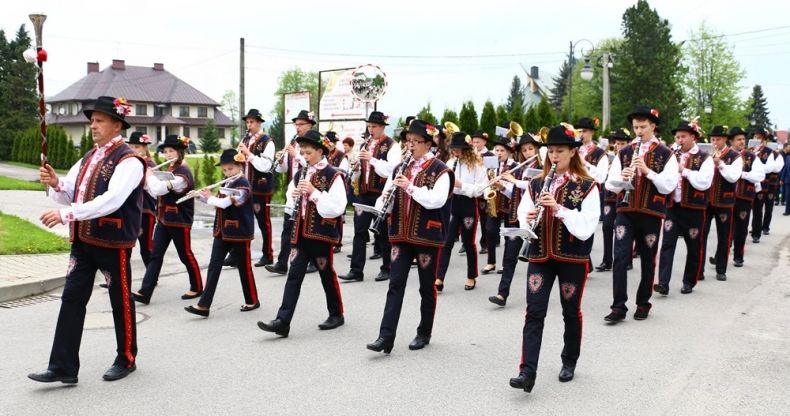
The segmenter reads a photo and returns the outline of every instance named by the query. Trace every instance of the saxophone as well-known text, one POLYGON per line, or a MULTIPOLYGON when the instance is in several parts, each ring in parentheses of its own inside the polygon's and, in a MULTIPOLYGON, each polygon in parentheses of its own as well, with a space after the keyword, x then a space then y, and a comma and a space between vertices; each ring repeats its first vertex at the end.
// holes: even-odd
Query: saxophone
MULTIPOLYGON (((489 217, 494 217, 494 218, 498 216, 496 200, 497 196, 497 191, 493 189, 486 194, 485 193, 486 207, 486 212, 489 217)), ((494 180, 496 176, 493 169, 488 169, 488 175, 489 181, 494 180)))

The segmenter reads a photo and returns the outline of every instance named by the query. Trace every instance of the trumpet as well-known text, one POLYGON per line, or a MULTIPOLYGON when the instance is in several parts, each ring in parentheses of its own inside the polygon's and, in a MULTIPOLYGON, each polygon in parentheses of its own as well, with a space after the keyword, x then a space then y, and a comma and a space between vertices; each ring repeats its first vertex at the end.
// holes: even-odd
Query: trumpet
MULTIPOLYGON (((379 228, 386 215, 390 208, 390 206, 394 199, 395 190, 391 188, 389 193, 384 200, 382 205, 382 209, 374 219, 369 227, 369 231, 377 235, 379 234, 379 228)), ((394 177, 398 177, 399 175, 403 175, 408 166, 411 161, 412 156, 411 151, 407 152, 399 170, 394 177)))
POLYGON ((224 179, 218 182, 196 190, 190 190, 187 194, 176 201, 176 205, 186 201, 194 198, 198 196, 204 190, 208 190, 219 187, 238 179, 242 176, 242 172, 232 176, 224 179))
MULTIPOLYGON (((501 179, 504 175, 506 173, 512 174, 513 173, 520 168, 534 161, 540 155, 535 155, 518 164, 511 169, 493 178, 492 179, 497 181, 501 179)), ((483 188, 482 193, 484 195, 484 199, 488 199, 495 198, 497 191, 493 189, 492 185, 490 183, 483 188)))

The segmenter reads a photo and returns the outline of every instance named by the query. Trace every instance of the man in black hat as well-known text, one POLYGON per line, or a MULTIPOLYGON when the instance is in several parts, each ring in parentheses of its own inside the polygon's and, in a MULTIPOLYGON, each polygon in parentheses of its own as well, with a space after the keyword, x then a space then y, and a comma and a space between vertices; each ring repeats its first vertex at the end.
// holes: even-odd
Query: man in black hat
MULTIPOLYGON (((580 133, 581 146, 579 152, 587 170, 596 181, 600 187, 604 186, 608 171, 609 165, 609 160, 604 149, 600 147, 593 140, 595 134, 600 123, 598 118, 591 118, 585 117, 577 120, 575 127, 580 133)), ((604 192, 600 192, 601 202, 601 211, 603 208, 604 192)))
POLYGON ((124 378, 136 369, 137 344, 136 339, 135 306, 131 296, 131 267, 129 263, 131 251, 140 232, 145 162, 125 144, 120 131, 130 128, 124 117, 132 110, 124 98, 101 96, 92 108, 83 111, 89 122, 95 146, 77 163, 72 167, 64 178, 59 178, 49 163, 40 169, 40 182, 48 186, 51 199, 68 207, 42 213, 41 222, 50 228, 57 224, 70 224, 71 253, 54 340, 47 370, 29 374, 29 378, 41 382, 78 383, 79 351, 88 300, 91 295, 96 272, 100 270, 107 284, 115 326, 117 353, 114 363, 102 377, 108 381, 124 378))
MULTIPOLYGON (((274 162, 277 164, 275 170, 279 173, 284 173, 287 181, 292 181, 296 172, 304 162, 303 158, 300 154, 299 145, 296 139, 303 136, 314 127, 316 123, 313 113, 306 110, 301 110, 292 120, 297 133, 285 147, 281 156, 274 162)), ((281 245, 277 260, 274 264, 264 266, 268 272, 279 274, 287 274, 289 261, 289 255, 291 250, 290 237, 292 230, 293 221, 291 220, 292 216, 287 209, 284 211, 283 224, 283 229, 281 235, 281 245)), ((314 273, 316 269, 314 265, 308 263, 307 273, 314 273)))
POLYGON ((753 212, 751 228, 751 232, 753 243, 759 243, 761 235, 768 235, 770 231, 770 226, 774 203, 775 192, 778 185, 778 174, 784 165, 784 161, 779 157, 777 152, 768 147, 768 143, 771 136, 770 132, 764 128, 758 128, 753 135, 753 139, 760 140, 760 145, 753 151, 760 160, 763 166, 765 175, 765 179, 761 184, 761 188, 757 193, 753 206, 753 212))
POLYGON ((670 198, 664 224, 664 235, 661 247, 659 269, 659 282, 654 286, 654 290, 664 295, 668 294, 678 236, 684 237, 687 251, 681 294, 691 293, 702 273, 704 262, 704 254, 701 245, 704 240, 704 222, 708 201, 708 191, 714 178, 714 165, 713 158, 697 146, 696 141, 701 138, 700 128, 696 122, 681 121, 679 125, 671 131, 675 138, 674 152, 678 163, 680 176, 678 185, 670 198))
MULTIPOLYGON (((376 200, 381 194, 388 177, 392 174, 394 167, 402 161, 401 145, 384 133, 388 117, 381 112, 373 111, 367 121, 367 130, 370 136, 360 149, 359 153, 360 173, 357 180, 359 193, 357 197, 357 202, 366 205, 374 206, 376 200)), ((369 239, 368 229, 373 219, 374 214, 356 209, 354 220, 354 233, 350 271, 345 275, 340 276, 340 279, 352 281, 362 281, 364 277, 364 268, 366 260, 366 245, 369 239)), ((390 257, 386 254, 390 252, 390 246, 386 236, 386 224, 382 223, 376 236, 381 249, 382 255, 382 264, 379 274, 375 277, 376 281, 388 280, 390 276, 390 257)))
POLYGON ((322 323, 318 325, 320 330, 328 330, 336 328, 344 324, 343 306, 342 298, 334 267, 332 247, 338 244, 340 239, 341 217, 344 213, 347 202, 343 174, 328 163, 326 156, 332 143, 317 131, 310 130, 296 139, 300 146, 300 152, 305 162, 298 170, 286 192, 288 196, 293 202, 294 212, 292 228, 290 262, 288 276, 284 289, 282 304, 278 311, 276 319, 269 322, 258 321, 258 326, 261 330, 274 333, 286 338, 290 331, 290 325, 299 297, 306 269, 309 261, 317 265, 322 285, 325 293, 329 317, 322 323))
MULTIPOLYGON (((513 183, 506 182, 502 183, 497 183, 493 188, 497 191, 495 201, 487 201, 486 204, 495 202, 496 216, 490 216, 494 209, 486 208, 491 210, 487 219, 486 229, 487 257, 487 263, 480 272, 483 274, 488 274, 496 270, 496 247, 500 240, 500 229, 502 222, 507 220, 507 217, 510 210, 511 199, 502 192, 506 187, 509 195, 512 190, 513 183)), ((510 139, 503 137, 499 137, 494 143, 494 153, 497 157, 498 167, 493 173, 496 178, 515 167, 515 163, 511 157, 513 150, 510 144, 510 139)))
POLYGON ((382 197, 377 200, 376 207, 390 211, 388 233, 391 244, 392 272, 378 338, 366 346, 371 351, 390 353, 393 347, 402 307, 406 284, 413 260, 417 260, 419 283, 421 320, 417 330, 417 335, 409 346, 410 351, 422 349, 430 343, 434 320, 437 293, 434 284, 439 253, 447 237, 445 224, 449 223, 452 188, 454 173, 431 153, 431 147, 436 146, 435 139, 439 129, 422 120, 415 120, 408 126, 407 141, 412 158, 407 166, 398 166, 386 183, 382 197), (389 207, 384 207, 383 201, 389 192, 394 192, 389 207))
MULTIPOLYGON (((602 188, 604 199, 604 204, 602 208, 602 215, 603 219, 602 226, 602 231, 604 242, 603 260, 600 265, 595 267, 595 272, 611 271, 613 262, 614 226, 617 213, 616 211, 618 198, 618 194, 602 188)), ((608 137, 610 143, 614 145, 615 153, 616 154, 631 141, 630 133, 627 129, 621 128, 610 133, 608 137)))
POLYGON ((744 260, 745 244, 748 233, 749 220, 758 187, 765 176, 763 165, 759 158, 752 152, 747 149, 746 131, 737 126, 730 129, 728 135, 733 150, 739 153, 743 164, 743 170, 736 186, 734 212, 734 243, 733 258, 735 267, 742 267, 744 260))
POLYGON ((667 197, 677 187, 679 179, 678 164, 670 149, 659 142, 654 133, 660 121, 658 110, 643 106, 639 106, 627 116, 637 137, 630 145, 620 150, 612 163, 606 185, 607 190, 618 194, 629 186, 634 190, 626 190, 620 200, 615 221, 615 234, 613 276, 613 301, 610 314, 604 318, 609 322, 619 322, 625 318, 627 310, 627 269, 635 242, 641 261, 641 279, 637 290, 635 320, 647 319, 652 304, 648 301, 651 297, 655 271, 655 258, 657 254, 662 220, 666 217, 667 197))
MULTIPOLYGON (((477 204, 479 216, 480 230, 480 236, 479 243, 481 247, 479 253, 484 255, 488 252, 486 239, 487 239, 486 227, 488 222, 488 215, 485 208, 486 204, 485 199, 481 197, 477 197, 477 204)), ((488 149, 489 134, 482 131, 476 131, 471 134, 473 147, 485 161, 487 157, 496 157, 492 151, 488 149)), ((459 250, 459 254, 465 252, 465 248, 463 247, 459 250)))
POLYGON ((704 260, 707 249, 707 239, 713 222, 715 219, 717 230, 717 248, 714 256, 708 260, 716 267, 716 279, 722 281, 726 280, 727 263, 732 242, 734 217, 733 213, 736 199, 736 187, 743 170, 743 160, 740 153, 729 147, 730 141, 728 137, 727 126, 717 125, 711 130, 710 137, 714 150, 712 157, 714 164, 714 175, 709 194, 709 202, 706 213, 705 227, 702 245, 704 260))

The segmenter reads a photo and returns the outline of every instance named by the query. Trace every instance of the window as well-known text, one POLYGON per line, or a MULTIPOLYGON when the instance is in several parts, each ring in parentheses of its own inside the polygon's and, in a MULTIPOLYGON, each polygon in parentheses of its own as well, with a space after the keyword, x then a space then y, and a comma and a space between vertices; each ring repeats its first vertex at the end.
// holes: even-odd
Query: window
POLYGON ((168 108, 164 105, 160 104, 154 106, 154 116, 159 116, 168 115, 170 114, 168 108))
POLYGON ((77 111, 76 104, 74 103, 70 103, 69 106, 69 115, 77 115, 77 111))
POLYGON ((136 104, 135 107, 135 115, 138 116, 146 116, 147 114, 147 104, 136 104))
POLYGON ((204 128, 198 128, 198 138, 202 138, 204 136, 205 130, 204 128))
POLYGON ((165 135, 178 135, 179 133, 179 128, 177 127, 171 127, 167 126, 165 130, 165 135))
POLYGON ((187 137, 191 137, 190 132, 190 128, 188 127, 183 127, 183 135, 187 137))
POLYGON ((225 129, 223 128, 217 128, 217 132, 218 138, 223 139, 225 138, 225 129))
POLYGON ((198 108, 198 117, 203 118, 207 118, 208 116, 208 114, 207 107, 203 106, 199 107, 198 108))
POLYGON ((179 117, 189 117, 189 106, 179 106, 179 117))
POLYGON ((144 127, 136 127, 135 130, 137 132, 139 132, 143 134, 147 134, 147 127, 143 126, 144 127))

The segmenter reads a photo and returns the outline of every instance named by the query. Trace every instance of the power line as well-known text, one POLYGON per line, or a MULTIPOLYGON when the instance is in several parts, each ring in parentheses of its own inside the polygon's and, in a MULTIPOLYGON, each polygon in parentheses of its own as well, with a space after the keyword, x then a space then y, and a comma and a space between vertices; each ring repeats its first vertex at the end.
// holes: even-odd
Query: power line
POLYGON ((266 46, 246 45, 249 47, 259 49, 292 54, 327 56, 350 57, 378 58, 391 59, 472 59, 483 58, 514 57, 533 56, 548 55, 565 54, 565 52, 540 52, 507 54, 491 54, 469 55, 390 55, 368 54, 360 54, 348 53, 315 51, 275 48, 266 46))

